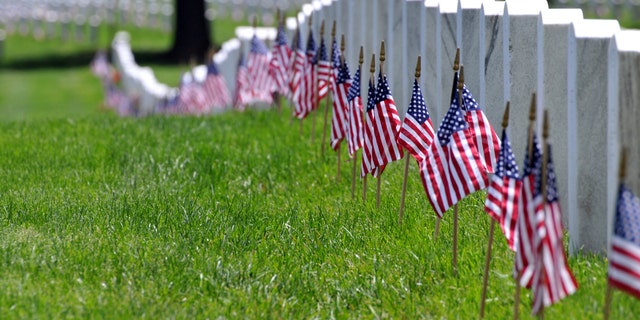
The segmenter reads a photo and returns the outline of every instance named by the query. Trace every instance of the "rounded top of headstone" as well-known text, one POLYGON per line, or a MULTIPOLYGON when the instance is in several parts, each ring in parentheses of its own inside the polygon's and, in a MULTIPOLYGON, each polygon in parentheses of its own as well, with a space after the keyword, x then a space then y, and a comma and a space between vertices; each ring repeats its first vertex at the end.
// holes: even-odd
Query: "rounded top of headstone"
POLYGON ((503 14, 505 7, 505 3, 502 1, 488 1, 482 3, 481 11, 483 12, 485 16, 500 16, 503 14))
POLYGON ((569 24, 574 21, 583 20, 583 13, 581 9, 565 8, 560 9, 554 9, 542 10, 539 15, 539 23, 542 23, 546 25, 565 25, 569 24))
POLYGON ((585 20, 576 21, 571 24, 570 27, 573 31, 572 31, 575 38, 610 38, 621 29, 617 20, 607 19, 583 19, 585 20))
POLYGON ((306 4, 302 6, 302 13, 307 16, 311 15, 311 14, 313 11, 313 6, 310 4, 306 4))
POLYGON ((322 8, 322 2, 319 0, 314 0, 312 3, 313 9, 317 11, 321 10, 322 8))
POLYGON ((618 32, 614 35, 614 39, 616 47, 619 52, 640 52, 640 30, 623 30, 618 32))
POLYGON ((325 6, 331 6, 333 2, 333 0, 321 0, 322 5, 325 6))
POLYGON ((457 1, 441 1, 439 7, 440 12, 443 13, 457 13, 458 9, 458 6, 457 1))
POLYGON ((482 0, 459 0, 458 3, 458 8, 463 9, 480 9, 484 1, 482 0))
POLYGON ((519 15, 527 16, 532 15, 538 15, 542 9, 548 9, 548 3, 543 0, 531 0, 527 1, 515 0, 506 0, 504 8, 504 15, 508 15, 512 16, 519 15))

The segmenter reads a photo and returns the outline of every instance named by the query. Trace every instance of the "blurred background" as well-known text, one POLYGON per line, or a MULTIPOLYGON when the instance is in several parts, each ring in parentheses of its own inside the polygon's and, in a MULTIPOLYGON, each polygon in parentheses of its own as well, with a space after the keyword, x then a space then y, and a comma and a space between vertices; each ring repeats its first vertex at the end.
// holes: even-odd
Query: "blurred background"
MULTIPOLYGON (((203 62, 210 48, 217 49, 223 41, 233 38, 236 26, 249 25, 255 16, 261 26, 274 26, 276 9, 280 9, 289 16, 293 16, 307 0, 73 0, 0 0, 0 122, 13 121, 27 121, 48 118, 80 117, 109 111, 101 107, 104 95, 100 80, 91 74, 89 65, 98 50, 107 50, 117 30, 128 30, 137 64, 152 67, 158 81, 177 87, 181 73, 187 69, 189 62, 203 62)), ((585 18, 616 18, 625 28, 637 28, 640 24, 640 0, 549 0, 550 7, 566 7, 583 8, 585 18)))

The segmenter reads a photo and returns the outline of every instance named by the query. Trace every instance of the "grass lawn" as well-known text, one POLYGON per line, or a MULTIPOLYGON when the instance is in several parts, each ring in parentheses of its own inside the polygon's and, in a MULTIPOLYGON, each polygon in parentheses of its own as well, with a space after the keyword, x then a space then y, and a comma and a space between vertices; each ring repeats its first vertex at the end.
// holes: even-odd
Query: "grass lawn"
MULTIPOLYGON (((452 213, 448 212, 442 222, 439 239, 434 239, 435 216, 424 195, 415 161, 411 162, 404 224, 396 224, 404 163, 389 164, 382 178, 381 208, 375 206, 375 181, 369 180, 367 201, 361 201, 362 184, 358 181, 355 200, 350 197, 351 164, 343 151, 340 182, 336 181, 336 157, 332 151, 321 157, 319 142, 310 143, 311 125, 308 120, 301 135, 297 121, 290 127, 288 114, 271 111, 231 112, 209 117, 174 117, 120 118, 98 107, 102 98, 99 82, 89 73, 88 64, 94 48, 53 41, 38 42, 17 36, 8 39, 6 67, 0 73, 0 310, 1 319, 68 318, 150 319, 227 318, 428 318, 477 318, 490 218, 483 211, 484 193, 473 194, 460 204, 459 275, 451 272, 452 238, 452 213), (57 56, 81 58, 69 67, 28 68, 15 66, 25 59, 44 60, 57 56)), ((544 312, 548 319, 602 319, 607 264, 602 256, 574 256, 568 260, 580 286, 576 294, 544 312)), ((512 318, 514 283, 510 276, 514 256, 497 230, 485 318, 502 319, 512 318)), ((611 318, 632 320, 640 311, 637 299, 615 292, 611 318)), ((153 31, 132 30, 134 50, 164 49, 169 40, 153 31)), ((153 66, 160 79, 169 83, 178 76, 181 67, 153 66)), ((530 293, 523 290, 520 314, 522 319, 530 319, 530 293)), ((321 120, 314 135, 321 137, 321 120)))

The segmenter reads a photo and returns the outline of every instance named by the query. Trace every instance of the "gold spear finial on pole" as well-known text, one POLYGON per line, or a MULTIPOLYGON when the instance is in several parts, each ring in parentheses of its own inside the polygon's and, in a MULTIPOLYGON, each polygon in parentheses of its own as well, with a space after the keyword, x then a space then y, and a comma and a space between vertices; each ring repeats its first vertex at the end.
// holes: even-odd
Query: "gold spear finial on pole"
POLYGON ((380 53, 380 72, 383 73, 384 73, 384 63, 386 59, 384 41, 381 42, 380 53))
POLYGON ((281 21, 281 13, 280 8, 277 8, 276 11, 276 17, 275 22, 276 20, 276 26, 278 26, 279 28, 281 21))
POLYGON ((421 56, 419 55, 417 59, 417 62, 415 72, 415 77, 417 81, 420 78, 421 74, 421 56))
POLYGON ((372 54, 372 58, 370 67, 370 71, 372 74, 375 73, 375 54, 376 53, 372 54))
POLYGON ((506 104, 504 113, 503 117, 502 126, 503 129, 506 129, 508 125, 509 121, 510 104, 509 100, 506 104))
POLYGON ((536 95, 535 91, 532 95, 531 106, 530 104, 529 120, 533 122, 536 118, 536 95))
POLYGON ((464 86, 464 67, 462 64, 459 69, 459 79, 457 89, 459 90, 463 90, 464 86))
POLYGON ((332 34, 332 38, 335 39, 336 33, 336 20, 333 21, 331 36, 332 34))
POLYGON ((362 65, 364 61, 363 52, 363 46, 360 47, 359 58, 359 65, 362 65))
POLYGON ((321 39, 324 35, 325 22, 323 19, 321 22, 320 33, 320 34, 321 39))
POLYGON ((253 19, 252 25, 255 30, 257 27, 257 16, 254 16, 253 19))
POLYGON ((345 37, 343 33, 341 36, 340 53, 341 51, 340 59, 341 65, 344 65, 345 58, 344 54, 345 48, 345 37))
POLYGON ((549 136, 549 127, 548 114, 548 110, 545 109, 543 113, 543 139, 545 139, 546 140, 549 136))
POLYGON ((311 28, 312 24, 312 15, 309 15, 308 23, 308 27, 311 28))
POLYGON ((457 48, 456 51, 456 53, 454 61, 453 69, 454 71, 458 71, 460 67, 460 48, 457 48))
POLYGON ((626 177, 626 173, 627 153, 627 148, 623 147, 621 152, 620 167, 619 172, 619 176, 620 180, 622 180, 626 177))

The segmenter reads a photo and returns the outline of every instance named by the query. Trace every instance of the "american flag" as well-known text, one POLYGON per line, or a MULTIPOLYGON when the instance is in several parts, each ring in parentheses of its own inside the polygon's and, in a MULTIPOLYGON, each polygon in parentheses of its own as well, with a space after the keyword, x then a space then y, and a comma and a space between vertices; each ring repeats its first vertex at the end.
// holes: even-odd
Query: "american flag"
POLYGON ((457 86, 457 74, 454 78, 451 99, 451 105, 437 132, 437 139, 432 143, 426 158, 421 165, 420 173, 424 189, 432 206, 441 219, 445 211, 467 195, 484 188, 488 185, 488 177, 470 133, 464 117, 464 111, 461 107, 456 90, 457 86))
POLYGON ((608 280, 610 285, 628 293, 640 299, 640 199, 632 193, 633 192, 622 183, 619 188, 614 224, 614 231, 611 240, 611 247, 609 254, 608 280))
POLYGON ((536 268, 534 273, 533 298, 533 313, 537 314, 544 308, 560 301, 577 290, 577 283, 568 265, 562 240, 563 236, 563 230, 560 205, 558 199, 555 175, 552 159, 551 145, 547 143, 547 179, 546 184, 547 198, 542 210, 543 214, 542 219, 537 221, 536 244, 537 251, 536 268))
POLYGON ((542 219, 543 211, 542 205, 541 182, 542 159, 540 146, 536 135, 534 131, 533 136, 533 152, 530 160, 528 145, 525 155, 525 163, 520 196, 519 195, 517 226, 515 243, 516 247, 514 274, 515 279, 520 275, 520 285, 530 288, 533 282, 534 264, 536 251, 534 234, 536 229, 538 218, 542 219))
POLYGON ((332 120, 331 145, 334 150, 337 150, 340 143, 347 135, 347 113, 349 109, 348 95, 352 82, 348 66, 345 61, 341 66, 340 63, 340 53, 336 41, 333 41, 333 50, 332 75, 330 79, 330 85, 332 92, 333 107, 332 120), (337 78, 334 75, 336 71, 338 73, 337 78))
POLYGON ((372 175, 377 176, 376 173, 380 173, 373 164, 373 147, 372 142, 374 133, 373 120, 375 116, 375 109, 377 97, 373 76, 369 82, 368 91, 366 113, 366 117, 364 120, 364 133, 361 172, 361 176, 364 177, 367 173, 371 173, 372 175))
POLYGON ((302 98, 302 90, 303 92, 302 82, 304 75, 304 70, 306 61, 306 57, 299 28, 297 30, 294 39, 294 45, 295 51, 293 54, 293 60, 291 68, 291 72, 289 78, 290 99, 295 106, 294 111, 294 115, 297 116, 303 111, 302 98))
POLYGON ((517 223, 519 198, 522 186, 522 182, 519 178, 519 172, 506 130, 503 130, 501 148, 499 155, 495 174, 492 177, 487 192, 487 196, 485 202, 485 210, 492 218, 498 222, 510 249, 515 251, 516 247, 516 229, 517 223))
MULTIPOLYGON (((314 62, 317 66, 317 75, 318 89, 317 87, 318 95, 318 101, 324 99, 327 95, 329 91, 330 78, 332 74, 332 67, 328 57, 324 39, 321 39, 321 43, 316 56, 314 62)), ((337 49, 337 45, 334 39, 334 49, 337 49)), ((316 108, 319 106, 315 106, 316 108)), ((335 54, 334 57, 335 60, 335 54)), ((338 57, 339 60, 339 54, 338 57)))
POLYGON ((316 47, 313 35, 310 30, 307 43, 306 56, 306 60, 304 64, 304 70, 300 85, 301 89, 299 99, 300 110, 297 110, 296 116, 301 119, 304 119, 309 113, 315 109, 315 93, 316 95, 315 81, 316 65, 314 64, 316 53, 316 47))
POLYGON ((398 144, 398 139, 401 123, 390 89, 386 75, 383 75, 381 71, 378 77, 377 90, 376 88, 377 98, 375 110, 375 115, 372 120, 372 125, 374 129, 373 142, 373 165, 377 167, 381 167, 393 161, 400 160, 403 156, 402 148, 398 144))
POLYGON ((417 80, 414 79, 414 83, 412 93, 412 97, 399 134, 399 143, 420 163, 424 160, 429 149, 434 139, 435 134, 431 120, 424 99, 422 92, 417 80))
POLYGON ((469 125, 469 129, 472 133, 477 148, 483 164, 485 165, 487 172, 494 173, 496 163, 500 149, 500 141, 496 133, 482 110, 465 85, 463 88, 463 103, 462 107, 466 111, 465 116, 465 120, 469 125))
POLYGON ((240 111, 244 111, 248 103, 251 103, 252 98, 251 95, 249 77, 247 70, 247 66, 242 51, 240 54, 238 66, 236 76, 236 83, 234 103, 234 108, 240 111))
POLYGON ((191 72, 185 72, 182 77, 181 80, 179 95, 177 106, 177 113, 190 114, 195 114, 200 113, 202 109, 206 108, 206 96, 202 86, 194 80, 191 72))
POLYGON ((252 102, 263 102, 268 104, 272 103, 272 79, 269 74, 269 67, 271 58, 266 46, 254 33, 250 43, 250 49, 247 61, 247 68, 250 84, 250 91, 252 102))
MULTIPOLYGON (((363 129, 363 121, 362 117, 363 113, 362 100, 360 94, 360 69, 358 69, 353 78, 349 91, 347 101, 348 99, 347 128, 347 132, 348 148, 350 157, 354 157, 358 149, 362 148, 364 136, 363 129)), ((346 67, 346 62, 344 62, 344 67, 346 67)))
POLYGON ((288 75, 288 69, 290 65, 291 55, 291 50, 287 44, 284 26, 281 22, 278 29, 275 44, 272 50, 272 57, 269 70, 275 91, 286 96, 288 93, 288 86, 289 82, 288 75))
POLYGON ((203 86, 205 93, 207 104, 215 109, 221 110, 230 105, 231 101, 227 85, 224 79, 220 74, 214 61, 211 61, 207 66, 207 75, 202 86, 203 86))

